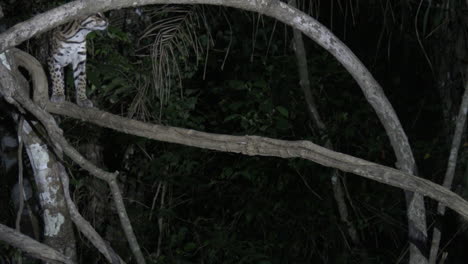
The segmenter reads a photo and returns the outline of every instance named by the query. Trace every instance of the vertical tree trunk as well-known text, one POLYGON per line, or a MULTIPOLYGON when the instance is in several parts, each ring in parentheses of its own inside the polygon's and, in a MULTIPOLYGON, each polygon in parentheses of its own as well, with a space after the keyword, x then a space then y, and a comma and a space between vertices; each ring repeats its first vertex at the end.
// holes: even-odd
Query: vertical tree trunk
MULTIPOLYGON (((38 193, 39 201, 41 207, 44 226, 44 242, 51 247, 62 253, 73 261, 76 260, 76 248, 74 235, 72 226, 59 176, 58 162, 54 154, 50 151, 37 132, 41 130, 41 126, 35 121, 25 120, 21 128, 18 129, 19 136, 22 140, 28 156, 30 160, 38 193)), ((9 74, 4 74, 3 84, 8 86, 8 93, 22 92, 17 90, 28 91, 29 84, 18 70, 18 65, 11 51, 0 54, 0 58, 5 70, 9 71, 9 74)))
MULTIPOLYGON (((462 1, 458 2, 446 2, 447 8, 438 15, 445 16, 446 22, 435 33, 431 39, 435 39, 430 44, 433 52, 434 68, 437 90, 439 94, 443 120, 443 135, 445 145, 449 146, 450 152, 447 167, 443 181, 444 187, 451 189, 454 178, 456 177, 455 170, 458 160, 458 153, 463 135, 463 130, 465 126, 468 96, 468 68, 467 61, 468 57, 467 46, 466 29, 468 25, 468 20, 464 14, 459 10, 466 10, 468 5, 468 1, 462 1), (462 97, 458 88, 464 86, 464 93, 462 97), (459 111, 457 119, 457 111, 459 111)), ((439 249, 442 233, 438 224, 436 224, 433 229, 431 246, 430 251, 430 264, 437 263, 439 249)), ((437 208, 438 220, 445 214, 445 206, 439 203, 437 208)))
POLYGON ((30 121, 25 120, 21 131, 20 131, 26 151, 31 162, 38 193, 39 199, 43 215, 44 229, 44 243, 62 253, 75 262, 77 257, 76 252, 76 244, 72 224, 63 194, 63 189, 60 181, 58 168, 59 162, 36 132, 37 128, 33 128, 30 121))
MULTIPOLYGON (((329 139, 326 125, 323 122, 318 111, 316 104, 310 89, 309 72, 307 62, 307 56, 303 41, 302 34, 299 30, 295 29, 293 30, 294 50, 297 61, 300 80, 300 86, 303 92, 305 98, 309 116, 319 130, 321 135, 324 135, 327 139, 325 145, 325 147, 333 150, 333 145, 329 139)), ((357 230, 353 222, 349 220, 349 211, 344 197, 342 183, 338 170, 333 169, 331 175, 331 182, 335 200, 337 204, 338 212, 340 216, 340 219, 347 229, 349 236, 355 247, 361 251, 362 261, 367 260, 367 254, 361 243, 357 230)), ((289 3, 296 8, 296 0, 290 0, 289 3)))

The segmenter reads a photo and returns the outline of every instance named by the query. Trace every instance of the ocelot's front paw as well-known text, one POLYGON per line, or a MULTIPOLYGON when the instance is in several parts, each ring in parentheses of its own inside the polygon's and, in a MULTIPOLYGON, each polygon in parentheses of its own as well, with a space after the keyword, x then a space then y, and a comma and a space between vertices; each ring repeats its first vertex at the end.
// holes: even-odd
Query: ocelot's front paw
POLYGON ((88 99, 84 98, 86 99, 77 99, 77 105, 81 106, 79 107, 91 108, 93 107, 93 103, 88 99))
POLYGON ((50 101, 56 103, 61 103, 65 101, 65 96, 63 95, 53 95, 50 97, 50 101))

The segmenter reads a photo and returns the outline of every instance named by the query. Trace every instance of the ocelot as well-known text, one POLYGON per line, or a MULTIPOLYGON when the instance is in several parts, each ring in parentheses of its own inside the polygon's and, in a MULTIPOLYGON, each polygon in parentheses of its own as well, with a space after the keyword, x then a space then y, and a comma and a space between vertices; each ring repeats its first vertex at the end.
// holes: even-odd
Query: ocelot
POLYGON ((106 29, 108 25, 107 19, 100 13, 99 13, 69 23, 55 29, 52 34, 50 55, 48 63, 52 84, 52 94, 50 101, 58 103, 65 101, 64 84, 64 67, 71 64, 73 68, 74 83, 76 91, 76 102, 79 106, 86 107, 93 107, 93 103, 86 97, 86 36, 93 31, 106 29))

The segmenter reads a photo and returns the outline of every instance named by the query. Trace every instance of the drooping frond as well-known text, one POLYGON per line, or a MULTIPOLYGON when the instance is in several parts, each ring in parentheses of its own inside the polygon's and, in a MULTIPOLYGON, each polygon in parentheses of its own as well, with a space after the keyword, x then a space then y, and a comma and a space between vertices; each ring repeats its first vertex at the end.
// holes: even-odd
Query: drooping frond
POLYGON ((203 49, 200 43, 198 34, 201 23, 201 13, 198 7, 188 6, 163 6, 163 7, 149 10, 148 14, 154 22, 149 25, 145 30, 139 41, 151 40, 150 44, 145 47, 152 59, 153 85, 161 103, 166 102, 169 97, 172 87, 182 88, 182 83, 183 74, 186 74, 191 62, 196 64, 202 56, 203 49))

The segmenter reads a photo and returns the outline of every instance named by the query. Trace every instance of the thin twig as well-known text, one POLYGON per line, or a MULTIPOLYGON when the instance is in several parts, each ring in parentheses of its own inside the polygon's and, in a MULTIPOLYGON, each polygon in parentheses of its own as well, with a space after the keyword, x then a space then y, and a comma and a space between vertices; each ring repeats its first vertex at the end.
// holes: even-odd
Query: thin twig
MULTIPOLYGON (((456 125, 447 166, 447 168, 444 179, 443 186, 449 189, 451 188, 454 176, 457 163, 458 155, 459 150, 463 136, 463 132, 465 128, 466 121, 468 108, 468 73, 465 77, 465 89, 457 118, 456 125)), ((436 226, 433 231, 433 237, 431 245, 430 254, 430 264, 436 264, 437 258, 441 236, 441 230, 436 226)), ((443 216, 445 213, 445 206, 439 203, 438 205, 437 212, 439 216, 443 216)))
POLYGON ((21 116, 18 125, 18 151, 17 155, 18 167, 18 193, 19 205, 17 213, 15 225, 15 229, 19 232, 21 232, 21 229, 20 224, 21 218, 24 208, 24 203, 25 199, 27 199, 24 189, 23 180, 23 162, 22 158, 23 142, 21 135, 22 127, 23 129, 24 118, 25 117, 21 116))

